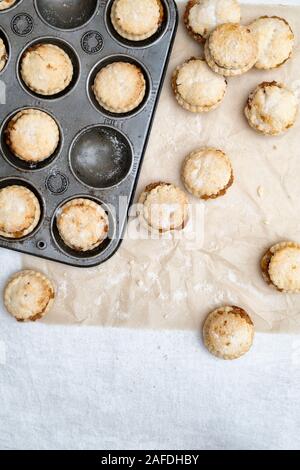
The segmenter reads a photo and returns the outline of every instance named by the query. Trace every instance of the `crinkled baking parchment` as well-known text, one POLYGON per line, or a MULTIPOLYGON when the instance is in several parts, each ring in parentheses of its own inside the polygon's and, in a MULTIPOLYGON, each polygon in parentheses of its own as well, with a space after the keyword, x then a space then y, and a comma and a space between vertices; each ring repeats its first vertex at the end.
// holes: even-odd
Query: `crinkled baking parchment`
MULTIPOLYGON (((204 204, 204 242, 199 241, 191 245, 185 240, 139 240, 125 239, 120 250, 111 260, 97 268, 86 270, 71 268, 26 256, 22 257, 24 268, 37 268, 48 274, 56 282, 58 293, 54 308, 44 321, 50 323, 77 324, 168 329, 199 329, 209 311, 223 304, 235 304, 244 308, 252 315, 258 331, 279 331, 300 332, 300 295, 287 295, 279 293, 265 284, 259 270, 260 257, 270 245, 286 239, 300 241, 300 115, 295 127, 283 136, 272 138, 258 135, 248 127, 243 114, 243 109, 249 93, 259 82, 274 80, 283 81, 300 95, 300 52, 298 38, 293 58, 280 69, 266 72, 253 70, 243 76, 230 79, 226 98, 220 108, 208 114, 196 115, 180 109, 173 96, 170 85, 171 73, 177 65, 192 56, 200 56, 203 49, 186 33, 181 20, 177 38, 153 128, 138 188, 137 197, 146 184, 163 180, 181 185, 180 170, 183 159, 191 151, 202 146, 214 146, 223 149, 231 157, 235 174, 235 183, 226 196, 204 204)), ((242 8, 243 24, 261 15, 278 15, 288 19, 297 37, 300 31, 300 7, 282 6, 244 6, 242 8)), ((203 203, 191 197, 191 203, 199 205, 203 203)))

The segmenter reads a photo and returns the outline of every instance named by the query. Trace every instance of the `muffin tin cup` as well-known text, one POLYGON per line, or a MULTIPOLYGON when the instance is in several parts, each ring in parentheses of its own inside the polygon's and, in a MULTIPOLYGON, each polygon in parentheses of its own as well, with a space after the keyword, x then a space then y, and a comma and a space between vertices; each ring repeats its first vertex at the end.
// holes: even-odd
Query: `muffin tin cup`
POLYGON ((14 111, 8 116, 4 120, 1 126, 0 131, 0 147, 1 153, 3 157, 10 165, 16 169, 24 172, 37 171, 43 170, 53 164, 58 157, 60 156, 64 143, 63 131, 59 123, 56 118, 52 113, 47 110, 41 108, 35 107, 25 107, 14 111), (43 112, 47 113, 51 117, 52 117, 58 126, 60 135, 60 138, 58 146, 55 151, 51 156, 44 160, 40 162, 36 163, 31 162, 27 162, 15 156, 9 147, 6 142, 6 130, 9 123, 12 118, 17 114, 28 109, 32 109, 43 112))
POLYGON ((154 45, 161 40, 168 28, 171 14, 170 9, 170 3, 166 0, 160 0, 162 4, 164 12, 164 17, 161 25, 156 33, 152 36, 144 40, 138 41, 131 41, 123 37, 115 30, 111 20, 111 13, 112 7, 114 0, 108 0, 107 3, 105 13, 105 25, 111 36, 111 37, 121 45, 127 48, 145 49, 154 45))
POLYGON ((128 177, 132 170, 133 162, 133 147, 125 135, 114 127, 99 125, 90 126, 79 133, 75 138, 71 146, 69 153, 69 162, 72 173, 78 181, 89 188, 99 190, 111 189, 121 184, 128 177))
POLYGON ((76 87, 80 78, 80 59, 77 53, 73 47, 66 41, 52 36, 47 36, 45 37, 40 37, 28 43, 25 47, 21 52, 18 59, 17 64, 16 74, 19 82, 23 89, 29 94, 38 99, 43 100, 49 100, 53 101, 68 96, 76 87), (36 92, 30 88, 24 81, 22 77, 21 70, 21 65, 23 56, 27 50, 39 44, 52 44, 61 48, 70 57, 73 67, 73 77, 71 83, 62 91, 53 95, 43 95, 36 92))
POLYGON ((0 10, 0 17, 3 13, 4 16, 5 13, 9 13, 22 4, 24 0, 17 0, 16 3, 9 8, 4 10, 0 10))
POLYGON ((97 111, 104 115, 108 116, 109 118, 118 119, 131 118, 139 113, 144 109, 151 94, 152 86, 150 73, 141 62, 135 59, 128 55, 123 54, 121 55, 113 55, 106 57, 96 64, 91 71, 87 81, 87 93, 91 103, 97 111), (146 91, 145 96, 139 106, 133 110, 125 113, 114 113, 109 111, 103 107, 101 105, 97 100, 94 94, 93 89, 94 82, 96 77, 100 70, 111 64, 116 62, 124 62, 132 64, 139 68, 143 73, 146 83, 146 91))
POLYGON ((121 243, 127 220, 128 211, 133 199, 159 96, 176 32, 178 16, 174 0, 162 0, 166 12, 164 22, 155 36, 138 43, 121 39, 107 22, 111 1, 101 0, 87 3, 79 0, 54 1, 40 0, 29 0, 25 3, 21 0, 17 5, 1 14, 0 34, 6 38, 9 50, 9 60, 0 78, 6 89, 6 103, 0 106, 1 127, 0 158, 0 185, 17 182, 32 189, 38 197, 42 208, 42 216, 38 227, 24 239, 10 240, 0 237, 0 246, 6 248, 77 267, 87 267, 97 266, 111 257, 117 250, 121 243), (37 166, 31 166, 12 155, 5 141, 5 129, 11 117, 21 110, 28 108, 39 109, 53 117, 59 126, 61 134, 60 144, 54 155, 37 166), (107 240, 92 252, 79 253, 69 249, 60 238, 56 225, 56 213, 66 202, 79 197, 94 200, 104 207, 110 219, 110 232, 107 240), (96 74, 102 67, 117 60, 124 60, 135 64, 143 70, 147 85, 145 98, 141 105, 130 113, 116 114, 108 112, 96 102, 91 88, 96 74), (71 57, 75 72, 74 80, 70 87, 57 95, 51 96, 40 95, 29 89, 23 81, 20 72, 20 60, 27 48, 42 42, 55 44, 64 49, 71 57), (81 20, 74 24, 71 17, 59 18, 63 3, 75 11, 79 4, 85 6, 81 20), (55 5, 60 6, 55 13, 55 5))
POLYGON ((116 214, 114 214, 114 208, 109 206, 105 204, 98 198, 81 194, 71 198, 67 199, 60 203, 60 204, 55 211, 53 217, 51 221, 51 234, 54 242, 59 250, 69 257, 76 259, 94 259, 104 254, 108 249, 112 242, 115 237, 115 220, 116 214), (67 246, 61 237, 58 230, 56 222, 59 213, 65 204, 79 198, 88 199, 99 204, 103 208, 107 215, 109 220, 109 231, 108 236, 98 247, 91 251, 79 252, 67 246))

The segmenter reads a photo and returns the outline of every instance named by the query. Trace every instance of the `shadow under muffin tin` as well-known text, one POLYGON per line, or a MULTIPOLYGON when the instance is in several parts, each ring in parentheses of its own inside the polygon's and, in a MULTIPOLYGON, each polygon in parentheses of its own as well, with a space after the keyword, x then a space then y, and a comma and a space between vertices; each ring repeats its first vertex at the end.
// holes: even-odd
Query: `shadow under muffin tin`
POLYGON ((20 0, 11 8, 0 12, 0 36, 6 45, 8 56, 7 64, 0 73, 0 189, 10 185, 21 185, 31 189, 38 198, 41 206, 41 219, 35 231, 22 239, 9 240, 0 236, 0 246, 6 248, 79 267, 89 267, 98 265, 112 256, 119 247, 126 223, 128 210, 133 198, 155 111, 176 32, 178 19, 177 9, 173 0, 161 0, 164 8, 164 20, 156 34, 145 41, 135 42, 123 38, 113 29, 110 19, 112 0, 20 0), (5 142, 5 129, 10 119, 17 113, 27 107, 47 112, 57 122, 60 132, 60 143, 54 154, 48 159, 36 165, 29 164, 14 156, 5 142), (61 239, 56 226, 56 216, 66 202, 81 197, 90 199, 101 204, 108 214, 110 225, 109 238, 92 252, 76 252, 67 247, 61 239), (60 47, 70 56, 74 70, 73 80, 63 92, 53 96, 42 96, 30 90, 23 81, 20 72, 20 59, 29 47, 41 43, 50 43, 60 47), (146 94, 142 103, 131 112, 123 114, 113 114, 102 108, 95 98, 92 89, 95 76, 104 66, 117 61, 123 61, 135 64, 142 69, 146 82, 146 94))

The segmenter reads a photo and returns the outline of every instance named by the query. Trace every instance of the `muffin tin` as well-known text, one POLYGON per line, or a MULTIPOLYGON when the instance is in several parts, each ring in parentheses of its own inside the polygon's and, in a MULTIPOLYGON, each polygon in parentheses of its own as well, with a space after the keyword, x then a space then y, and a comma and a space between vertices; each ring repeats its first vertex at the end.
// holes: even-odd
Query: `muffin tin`
POLYGON ((41 204, 41 221, 33 233, 21 240, 10 240, 0 237, 0 246, 6 248, 79 267, 89 267, 98 265, 112 256, 120 245, 126 222, 128 210, 133 198, 155 111, 176 32, 178 20, 177 9, 174 0, 162 0, 165 12, 164 22, 154 36, 142 42, 131 42, 120 37, 115 31, 110 21, 110 13, 113 0, 108 0, 19 0, 13 7, 0 13, 0 36, 4 39, 9 55, 7 63, 0 75, 0 91, 6 88, 6 104, 0 103, 1 126, 0 133, 0 188, 13 184, 23 185, 34 191, 41 204), (5 142, 4 133, 10 118, 24 108, 33 108, 45 111, 55 119, 60 129, 60 145, 51 158, 35 166, 22 162, 11 153, 5 142), (56 215, 63 204, 77 197, 85 197, 99 202, 107 212, 110 220, 109 238, 93 252, 82 253, 74 252, 62 242, 56 226, 56 215), (62 47, 69 55, 74 65, 74 76, 69 88, 56 96, 39 96, 27 88, 19 73, 20 59, 25 50, 34 44, 43 42, 52 43, 62 47), (104 110, 95 99, 91 88, 96 74, 104 66, 112 62, 122 60, 136 64, 144 71, 147 84, 147 92, 144 100, 137 109, 130 113, 115 115, 104 110))

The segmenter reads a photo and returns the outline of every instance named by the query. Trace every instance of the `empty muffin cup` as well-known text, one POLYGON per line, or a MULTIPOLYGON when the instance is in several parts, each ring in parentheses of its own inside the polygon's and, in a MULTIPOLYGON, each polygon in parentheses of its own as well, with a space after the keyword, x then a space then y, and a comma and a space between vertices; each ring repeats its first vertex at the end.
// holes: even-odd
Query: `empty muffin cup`
POLYGON ((89 187, 96 189, 106 189, 111 188, 119 184, 127 178, 131 171, 133 163, 133 151, 130 143, 124 134, 114 128, 107 126, 95 125, 85 129, 76 137, 71 146, 69 156, 71 169, 74 175, 80 182, 89 187))
POLYGON ((71 31, 85 26, 93 17, 97 11, 99 3, 98 0, 35 0, 35 5, 37 12, 43 21, 50 26, 57 29, 71 31))

